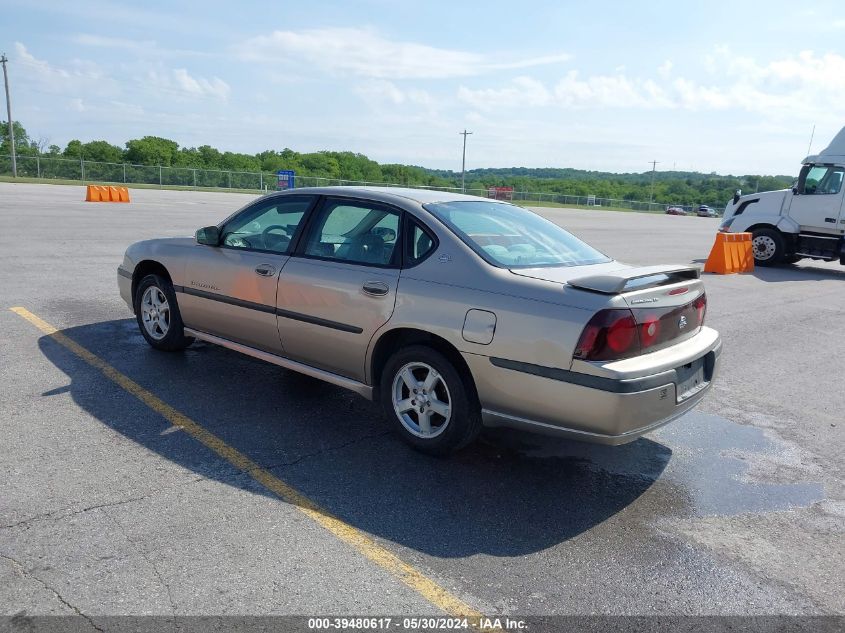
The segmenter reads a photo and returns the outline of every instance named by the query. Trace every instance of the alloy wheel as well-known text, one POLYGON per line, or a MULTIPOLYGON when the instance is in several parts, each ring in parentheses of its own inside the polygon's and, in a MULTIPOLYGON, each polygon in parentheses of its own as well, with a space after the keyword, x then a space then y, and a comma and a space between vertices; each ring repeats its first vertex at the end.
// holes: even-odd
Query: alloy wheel
POLYGON ((403 366, 394 377, 391 394, 394 411, 407 431, 420 438, 429 439, 436 437, 445 431, 451 419, 452 409, 451 395, 443 376, 427 363, 413 362, 403 366))
POLYGON ((170 326, 171 311, 168 301, 162 290, 155 286, 150 286, 144 292, 140 303, 142 319, 142 322, 147 333, 155 340, 162 340, 168 333, 170 326))

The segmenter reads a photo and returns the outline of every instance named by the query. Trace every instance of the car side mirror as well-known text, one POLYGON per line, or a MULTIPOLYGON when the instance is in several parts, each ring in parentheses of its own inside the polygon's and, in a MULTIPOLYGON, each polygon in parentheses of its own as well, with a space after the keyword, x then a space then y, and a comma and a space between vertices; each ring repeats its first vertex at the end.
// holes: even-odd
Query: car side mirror
POLYGON ((739 200, 741 196, 741 190, 737 189, 734 194, 733 199, 733 203, 736 204, 739 200))
POLYGON ((196 242, 200 244, 214 246, 218 246, 220 242, 220 229, 216 226, 209 226, 197 230, 195 236, 196 242))
POLYGON ((793 195, 797 195, 799 194, 799 190, 797 186, 793 186, 792 189, 792 191, 793 195))

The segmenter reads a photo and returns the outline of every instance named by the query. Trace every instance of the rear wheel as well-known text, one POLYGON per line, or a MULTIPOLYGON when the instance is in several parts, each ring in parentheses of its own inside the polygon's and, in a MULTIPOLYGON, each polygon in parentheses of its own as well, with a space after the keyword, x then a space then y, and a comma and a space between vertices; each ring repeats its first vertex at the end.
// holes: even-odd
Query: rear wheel
POLYGON ((179 311, 173 286, 167 279, 155 274, 151 274, 144 277, 138 285, 135 296, 135 313, 139 328, 146 341, 155 349, 167 351, 177 351, 188 347, 194 339, 184 335, 183 324, 179 311))
POLYGON ((457 450, 472 442, 481 430, 481 414, 472 388, 447 358, 435 350, 424 346, 411 346, 395 353, 388 361, 382 373, 380 389, 382 405, 388 418, 405 441, 420 451, 436 455, 444 455, 457 450))
POLYGON ((761 228, 753 231, 752 236, 752 246, 755 265, 764 266, 774 266, 783 262, 785 255, 786 246, 784 237, 780 232, 772 228, 761 228))

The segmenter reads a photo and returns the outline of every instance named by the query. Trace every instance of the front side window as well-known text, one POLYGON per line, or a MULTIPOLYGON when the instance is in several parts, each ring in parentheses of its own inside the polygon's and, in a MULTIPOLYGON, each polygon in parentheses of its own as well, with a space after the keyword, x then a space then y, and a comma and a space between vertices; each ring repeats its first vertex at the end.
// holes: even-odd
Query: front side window
POLYGON ((609 258, 552 222, 524 208, 509 204, 484 201, 459 201, 423 205, 489 263, 501 267, 513 268, 587 265, 609 262, 609 258))
POLYGON ((799 182, 799 189, 802 193, 810 195, 825 194, 836 194, 841 191, 845 169, 844 167, 829 165, 806 165, 802 170, 801 176, 799 182))
POLYGON ((310 195, 292 198, 272 199, 249 208, 234 218, 223 227, 222 245, 233 248, 288 253, 294 235, 313 199, 310 195))
POLYGON ((361 202, 341 200, 329 200, 317 214, 307 237, 304 255, 343 261, 352 263, 385 266, 394 266, 397 249, 400 216, 398 212, 373 204, 361 202))

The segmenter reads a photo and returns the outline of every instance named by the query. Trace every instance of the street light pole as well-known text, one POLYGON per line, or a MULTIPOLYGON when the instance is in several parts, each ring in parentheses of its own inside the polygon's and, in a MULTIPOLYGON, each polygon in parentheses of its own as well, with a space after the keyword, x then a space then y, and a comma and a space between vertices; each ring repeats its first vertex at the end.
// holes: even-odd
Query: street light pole
POLYGON ((10 93, 6 63, 7 65, 8 58, 3 54, 0 58, 0 64, 2 64, 4 77, 8 122, 9 139, 11 150, 12 176, 17 178, 16 157, 16 151, 14 133, 13 122, 11 112, 10 93))
POLYGON ((458 134, 463 135, 463 145, 462 166, 461 191, 464 192, 465 190, 465 168, 466 148, 467 136, 473 134, 473 132, 468 132, 466 129, 458 134))

